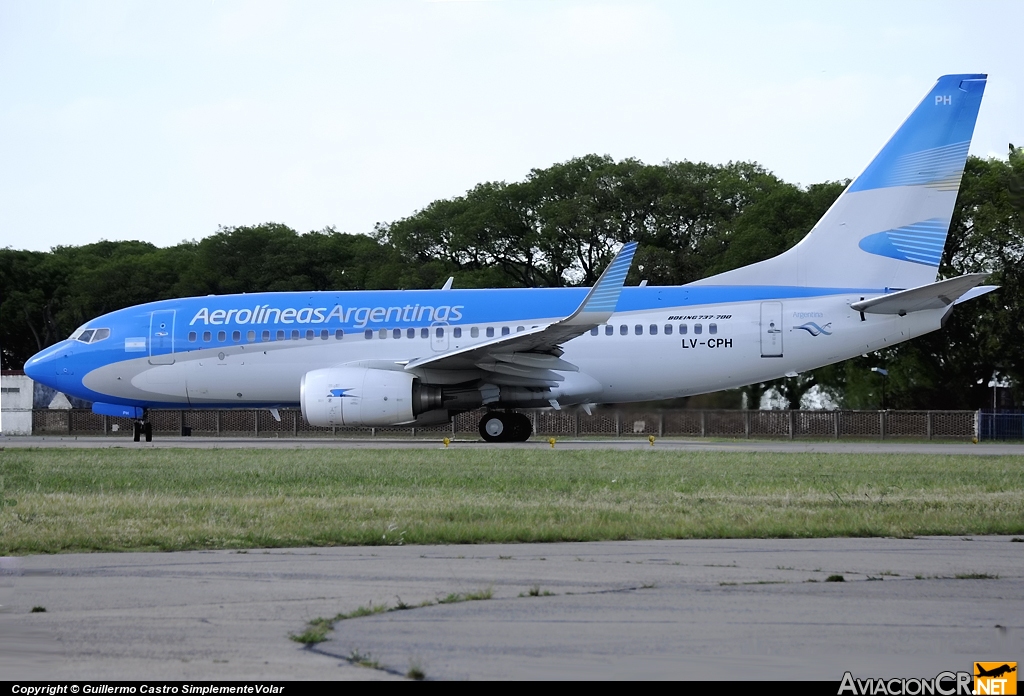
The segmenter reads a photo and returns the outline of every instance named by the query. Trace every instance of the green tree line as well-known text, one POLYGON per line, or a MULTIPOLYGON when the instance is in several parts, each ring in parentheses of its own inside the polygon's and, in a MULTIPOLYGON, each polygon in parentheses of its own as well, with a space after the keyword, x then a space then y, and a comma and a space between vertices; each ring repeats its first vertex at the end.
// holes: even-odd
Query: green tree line
MULTIPOLYGON (((31 354, 64 338, 79 325, 100 314, 136 304, 182 296, 247 292, 413 288, 439 287, 451 275, 461 287, 501 287, 590 285, 596 280, 619 243, 635 240, 641 244, 627 283, 682 284, 775 256, 799 241, 841 193, 847 182, 825 182, 803 188, 783 181, 756 163, 716 165, 683 161, 651 165, 636 160, 590 155, 532 171, 522 182, 484 182, 461 196, 435 201, 409 217, 377 226, 371 235, 345 234, 330 228, 301 234, 282 224, 222 228, 210 237, 162 249, 140 240, 56 247, 46 253, 0 248, 0 347, 3 369, 19 369, 31 354)), ((943 330, 868 356, 772 383, 746 387, 747 402, 755 408, 765 390, 775 387, 792 408, 815 385, 846 408, 879 408, 879 378, 870 366, 889 370, 887 405, 894 408, 974 408, 992 403, 989 382, 995 374, 1011 381, 1019 404, 1024 383, 1024 153, 1012 147, 1007 160, 969 158, 939 273, 944 277, 983 271, 1002 289, 959 307, 943 330)), ((739 405, 741 391, 704 398, 703 405, 739 405)))

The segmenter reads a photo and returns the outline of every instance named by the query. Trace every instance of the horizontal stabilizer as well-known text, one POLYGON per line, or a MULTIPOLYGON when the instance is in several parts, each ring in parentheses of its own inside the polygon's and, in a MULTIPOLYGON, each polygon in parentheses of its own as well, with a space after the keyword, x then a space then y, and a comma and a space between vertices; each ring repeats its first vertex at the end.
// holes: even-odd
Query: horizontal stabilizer
POLYGON ((983 286, 978 286, 966 292, 957 299, 954 304, 957 305, 971 300, 998 289, 1001 286, 991 285, 987 285, 983 286))
POLYGON ((902 316, 912 312, 945 308, 957 301, 961 297, 981 284, 989 275, 984 273, 966 275, 853 303, 849 306, 856 311, 877 314, 896 314, 902 316))

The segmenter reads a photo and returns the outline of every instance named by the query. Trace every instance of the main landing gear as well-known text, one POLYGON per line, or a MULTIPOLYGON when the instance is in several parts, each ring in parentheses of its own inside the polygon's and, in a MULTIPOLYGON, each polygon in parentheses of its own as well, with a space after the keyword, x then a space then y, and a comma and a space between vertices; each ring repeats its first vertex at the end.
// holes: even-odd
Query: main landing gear
POLYGON ((133 424, 133 440, 138 443, 143 434, 146 442, 152 442, 152 424, 147 417, 149 415, 143 412, 143 419, 134 421, 133 424))
POLYGON ((532 434, 532 423, 526 415, 515 412, 506 412, 490 411, 480 420, 479 431, 482 438, 487 442, 525 442, 532 434))

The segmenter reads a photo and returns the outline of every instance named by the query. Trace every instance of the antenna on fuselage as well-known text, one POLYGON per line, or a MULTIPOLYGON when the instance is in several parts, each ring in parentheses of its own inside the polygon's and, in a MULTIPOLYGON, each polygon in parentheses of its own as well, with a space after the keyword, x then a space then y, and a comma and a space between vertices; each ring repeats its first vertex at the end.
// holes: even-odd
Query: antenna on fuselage
POLYGON ((454 278, 455 277, 449 277, 441 289, 444 290, 448 290, 452 289, 454 278))

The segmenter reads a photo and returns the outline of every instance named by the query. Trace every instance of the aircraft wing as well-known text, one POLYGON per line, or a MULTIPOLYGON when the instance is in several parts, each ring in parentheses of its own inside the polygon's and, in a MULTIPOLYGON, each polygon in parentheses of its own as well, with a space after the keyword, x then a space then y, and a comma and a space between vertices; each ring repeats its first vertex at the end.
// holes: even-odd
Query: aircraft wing
POLYGON ((479 369, 500 374, 504 383, 513 382, 518 376, 526 386, 536 380, 547 382, 561 381, 564 377, 553 371, 578 371, 577 367, 561 359, 560 345, 606 322, 614 312, 627 274, 637 247, 636 241, 623 246, 592 288, 578 308, 569 316, 554 322, 470 346, 413 360, 405 366, 406 371, 420 368, 443 369, 479 369))
MULTIPOLYGON (((971 292, 987 278, 988 274, 976 273, 957 277, 922 286, 852 303, 850 307, 856 311, 881 314, 895 314, 904 315, 911 312, 944 308, 959 301, 961 297, 970 294, 974 298, 984 292, 971 292)), ((993 286, 988 286, 989 290, 996 288, 993 286)))

